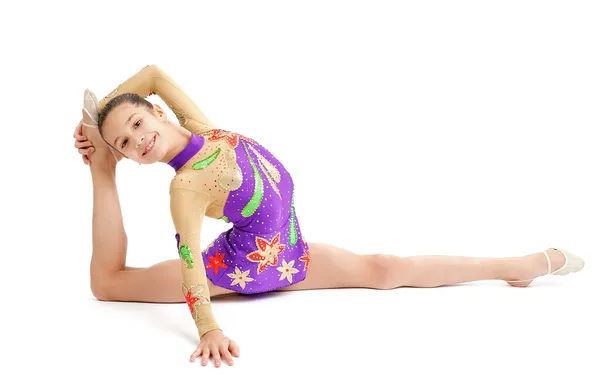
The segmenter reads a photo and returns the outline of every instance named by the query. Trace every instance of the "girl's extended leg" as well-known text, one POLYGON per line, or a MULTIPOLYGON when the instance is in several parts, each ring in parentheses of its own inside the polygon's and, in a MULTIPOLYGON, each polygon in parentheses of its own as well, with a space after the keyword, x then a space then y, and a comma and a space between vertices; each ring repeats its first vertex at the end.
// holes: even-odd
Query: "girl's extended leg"
MULTIPOLYGON (((520 280, 534 278, 547 273, 547 262, 542 252, 515 257, 495 258, 432 255, 403 257, 384 254, 359 255, 331 245, 316 243, 309 243, 311 258, 306 280, 282 289, 283 290, 301 290, 358 287, 380 289, 390 289, 404 286, 411 287, 434 287, 481 280, 520 280)), ((561 267, 566 260, 560 252, 552 250, 549 252, 553 271, 561 267)), ((524 287, 531 282, 510 283, 515 286, 524 287)))

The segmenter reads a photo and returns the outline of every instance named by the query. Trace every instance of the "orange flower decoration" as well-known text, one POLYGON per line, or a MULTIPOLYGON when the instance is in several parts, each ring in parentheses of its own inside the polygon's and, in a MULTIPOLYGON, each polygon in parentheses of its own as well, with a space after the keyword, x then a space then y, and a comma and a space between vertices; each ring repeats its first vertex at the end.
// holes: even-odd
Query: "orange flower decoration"
POLYGON ((304 266, 303 270, 306 270, 308 267, 311 260, 311 257, 309 251, 308 253, 306 249, 304 249, 304 255, 299 258, 298 260, 304 262, 304 266))
POLYGON ((210 136, 207 136, 207 140, 211 141, 215 141, 224 138, 233 148, 237 147, 239 143, 239 139, 242 139, 253 144, 256 143, 251 139, 246 137, 235 133, 220 129, 213 129, 209 131, 210 136))
POLYGON ((192 297, 191 289, 190 292, 189 290, 185 296, 185 299, 187 303, 189 309, 192 314, 194 313, 193 304, 200 300, 200 298, 198 297, 192 297))
POLYGON ((213 268, 213 271, 216 276, 219 272, 219 268, 227 269, 227 267, 223 262, 225 255, 224 253, 220 254, 219 253, 218 249, 217 249, 214 256, 209 256, 209 260, 210 264, 206 265, 206 269, 213 268))
POLYGON ((280 233, 277 234, 270 242, 263 238, 256 236, 255 241, 258 249, 255 251, 250 253, 246 256, 248 260, 259 263, 257 271, 259 275, 268 265, 273 266, 278 265, 278 256, 284 249, 286 245, 279 244, 280 238, 280 233))

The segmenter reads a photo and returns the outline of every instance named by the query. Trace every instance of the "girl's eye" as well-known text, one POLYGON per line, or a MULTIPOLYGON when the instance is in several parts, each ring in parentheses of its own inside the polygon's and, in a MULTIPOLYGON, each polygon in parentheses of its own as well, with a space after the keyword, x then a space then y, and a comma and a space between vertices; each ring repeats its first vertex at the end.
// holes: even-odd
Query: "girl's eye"
POLYGON ((137 128, 139 126, 141 121, 139 120, 138 120, 135 125, 137 128))
POLYGON ((127 140, 125 140, 122 144, 121 148, 123 149, 125 146, 127 142, 127 140))

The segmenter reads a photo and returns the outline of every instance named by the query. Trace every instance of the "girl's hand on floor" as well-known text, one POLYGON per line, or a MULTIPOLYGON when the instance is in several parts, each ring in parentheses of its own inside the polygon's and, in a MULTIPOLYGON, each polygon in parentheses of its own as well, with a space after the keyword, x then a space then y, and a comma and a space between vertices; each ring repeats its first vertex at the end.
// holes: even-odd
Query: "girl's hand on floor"
POLYGON ((232 355, 236 357, 240 356, 239 348, 235 342, 224 335, 221 330, 215 330, 205 333, 202 337, 198 347, 190 357, 191 362, 195 361, 200 356, 202 366, 206 366, 211 355, 212 355, 215 367, 220 367, 222 358, 231 366, 233 363, 232 355))

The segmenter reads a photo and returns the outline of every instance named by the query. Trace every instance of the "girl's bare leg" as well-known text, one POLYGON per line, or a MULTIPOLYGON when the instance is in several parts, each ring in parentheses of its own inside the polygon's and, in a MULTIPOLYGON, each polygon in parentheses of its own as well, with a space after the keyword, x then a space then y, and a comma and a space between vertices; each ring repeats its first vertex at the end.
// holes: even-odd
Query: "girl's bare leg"
MULTIPOLYGON (((404 286, 411 287, 434 287, 483 280, 519 280, 533 278, 547 273, 547 262, 542 252, 517 257, 495 258, 433 255, 402 257, 384 254, 359 255, 331 245, 316 243, 309 243, 311 258, 306 280, 282 289, 289 290, 323 289, 336 288, 357 288, 390 289, 404 286)), ((559 251, 549 251, 553 271, 563 266, 566 259, 559 251)), ((524 287, 531 282, 510 283, 515 286, 524 287)))

